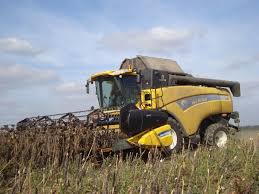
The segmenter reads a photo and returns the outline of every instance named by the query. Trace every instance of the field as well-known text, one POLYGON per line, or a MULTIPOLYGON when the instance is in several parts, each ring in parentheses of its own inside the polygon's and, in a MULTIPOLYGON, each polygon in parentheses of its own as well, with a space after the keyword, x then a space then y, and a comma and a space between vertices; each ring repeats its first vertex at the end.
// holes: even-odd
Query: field
POLYGON ((255 140, 256 148, 259 149, 259 126, 254 126, 256 127, 251 126, 253 127, 242 127, 240 132, 236 134, 236 138, 243 140, 248 140, 250 139, 255 140))
POLYGON ((40 133, 26 132, 20 134, 6 133, 0 133, 0 193, 259 193, 259 164, 258 141, 259 141, 258 130, 243 130, 243 131, 230 141, 227 147, 222 150, 200 146, 194 150, 187 149, 178 154, 174 154, 165 159, 160 157, 159 153, 155 151, 146 158, 142 158, 135 154, 126 156, 119 155, 115 155, 108 157, 98 155, 92 156, 95 152, 93 148, 91 155, 84 151, 83 136, 78 134, 77 131, 65 131, 60 134, 55 134, 51 132, 44 132, 40 133))

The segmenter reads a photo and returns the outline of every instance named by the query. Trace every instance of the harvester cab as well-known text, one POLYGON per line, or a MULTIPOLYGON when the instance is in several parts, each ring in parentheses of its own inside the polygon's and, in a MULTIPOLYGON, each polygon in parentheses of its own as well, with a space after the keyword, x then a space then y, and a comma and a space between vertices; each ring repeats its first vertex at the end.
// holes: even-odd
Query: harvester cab
POLYGON ((111 71, 107 71, 93 75, 87 83, 89 89, 89 83, 95 82, 96 92, 98 98, 100 109, 106 115, 108 119, 99 121, 100 125, 115 126, 126 135, 126 139, 120 139, 113 147, 113 151, 115 151, 137 147, 148 149, 155 147, 171 151, 180 151, 186 142, 197 143, 202 143, 213 146, 224 147, 228 141, 230 133, 239 128, 235 125, 229 123, 230 119, 234 119, 237 123, 239 119, 238 113, 233 111, 233 105, 232 96, 240 97, 240 84, 237 82, 211 79, 197 78, 184 72, 176 62, 170 59, 165 59, 143 56, 138 56, 131 59, 125 59, 122 63, 119 70, 111 71))
POLYGON ((136 73, 131 70, 132 69, 126 70, 123 69, 121 70, 105 72, 101 74, 96 74, 91 77, 91 81, 95 81, 96 91, 100 107, 101 109, 118 108, 124 106, 130 103, 135 103, 138 101, 140 90, 135 78, 137 78, 136 73))

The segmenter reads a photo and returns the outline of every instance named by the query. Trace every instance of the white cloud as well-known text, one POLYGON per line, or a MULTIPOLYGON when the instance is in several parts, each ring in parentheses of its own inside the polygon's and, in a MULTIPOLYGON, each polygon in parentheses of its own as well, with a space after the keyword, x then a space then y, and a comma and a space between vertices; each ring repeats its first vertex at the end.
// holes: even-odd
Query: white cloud
POLYGON ((26 40, 13 37, 8 37, 10 38, 1 38, 0 41, 0 52, 3 52, 12 54, 30 56, 34 56, 40 53, 41 51, 41 50, 34 47, 32 45, 29 41, 26 40))
MULTIPOLYGON (((81 82, 75 81, 68 81, 59 84, 52 88, 52 91, 56 94, 60 96, 67 97, 65 98, 72 99, 77 99, 81 98, 85 99, 87 95, 86 94, 86 90, 84 81, 79 81, 81 82)), ((91 91, 93 91, 94 91, 93 84, 91 87, 91 91)), ((94 95, 93 94, 94 98, 98 98, 94 95)), ((90 95, 91 98, 93 96, 91 95, 90 95)), ((95 92, 91 92, 93 93, 95 92)), ((89 97, 89 95, 87 96, 89 97)))
POLYGON ((26 88, 34 86, 43 85, 51 83, 56 81, 60 79, 59 78, 58 76, 54 71, 48 70, 39 69, 26 67, 25 65, 15 64, 0 64, 0 89, 1 91, 6 90, 6 91, 14 89, 26 88))
POLYGON ((98 104, 97 97, 95 94, 94 90, 94 85, 91 85, 90 92, 91 90, 90 94, 86 94, 86 91, 85 86, 83 81, 79 82, 71 81, 67 81, 69 82, 64 82, 52 88, 52 92, 60 98, 62 99, 61 101, 65 104, 71 106, 76 103, 76 107, 79 104, 86 107, 86 109, 90 108, 92 106, 98 107, 98 104))
POLYGON ((100 42, 103 46, 116 51, 133 51, 141 53, 142 52, 161 53, 165 53, 179 51, 186 51, 188 48, 188 44, 194 38, 202 35, 201 31, 190 30, 184 29, 178 29, 163 27, 154 27, 147 30, 140 30, 125 32, 118 32, 107 35, 102 38, 100 42))
POLYGON ((227 69, 236 70, 243 69, 247 69, 249 67, 258 66, 259 62, 259 53, 256 54, 251 56, 242 56, 234 60, 227 66, 226 67, 227 69))
MULTIPOLYGON (((184 4, 180 7, 176 4, 163 4, 152 1, 152 4, 140 3, 136 9, 141 12, 145 7, 150 7, 143 15, 122 9, 117 9, 114 13, 114 5, 125 8, 125 4, 109 3, 96 14, 87 11, 79 12, 80 18, 74 18, 69 15, 28 6, 10 15, 10 18, 21 18, 20 22, 6 22, 7 28, 2 28, 2 33, 12 37, 7 34, 16 34, 20 37, 31 37, 30 41, 17 38, 4 38, 0 39, 6 41, 0 43, 0 52, 31 56, 26 58, 27 61, 18 61, 24 64, 33 64, 39 67, 47 67, 57 66, 64 82, 55 87, 52 85, 44 90, 35 88, 34 94, 21 95, 22 91, 32 90, 26 88, 37 81, 34 75, 22 73, 9 78, 5 77, 6 83, 2 81, 3 74, 0 75, 0 88, 17 89, 1 98, 9 99, 13 94, 13 101, 17 102, 17 106, 21 105, 27 107, 24 112, 15 110, 10 111, 23 116, 25 112, 32 112, 47 113, 81 109, 83 107, 89 108, 96 96, 90 97, 85 94, 84 81, 82 77, 92 73, 108 69, 115 69, 125 57, 133 57, 137 54, 148 54, 161 57, 171 57, 180 63, 186 71, 214 78, 236 80, 241 81, 242 97, 234 100, 240 100, 240 111, 247 116, 246 122, 252 121, 257 123, 258 108, 258 93, 251 82, 245 85, 245 81, 258 79, 258 68, 254 67, 254 62, 248 57, 258 49, 258 30, 255 26, 257 20, 252 13, 251 17, 244 16, 239 20, 231 20, 234 18, 218 18, 217 23, 213 20, 215 16, 215 4, 208 4, 209 9, 203 10, 196 3, 188 8, 184 4), (39 50, 34 48, 35 47, 46 48, 46 52, 37 55, 39 50), (127 18, 131 18, 130 23, 117 17, 122 14, 127 18), (206 37, 201 37, 203 29, 207 29, 206 37), (150 20, 155 10, 157 14, 155 20, 150 20), (182 18, 181 21, 177 20, 168 21, 168 18, 182 18), (154 28, 140 29, 143 24, 154 28), (202 30, 192 28, 193 25, 199 26, 202 30), (191 12, 194 8, 199 8, 199 12, 191 12), (187 56, 182 52, 191 49, 187 56), (211 17, 207 17, 208 10, 212 12, 211 17), (227 63, 233 66, 226 69, 227 63), (124 10, 119 15, 117 10, 124 10), (167 25, 175 25, 174 29, 167 25), (165 27, 155 27, 161 24, 165 27), (231 60, 241 57, 237 61, 231 60), (69 82, 72 78, 76 82, 69 82), (185 12, 179 11, 184 8, 185 12), (22 95, 26 97, 21 100, 22 95)), ((223 11, 233 10, 232 2, 227 5, 224 0, 223 11)), ((37 75, 45 70, 26 68, 29 72, 33 71, 37 75)), ((16 61, 13 55, 8 55, 6 61, 16 61)), ((53 83, 45 78, 39 84, 53 83)), ((234 7, 240 7, 236 3, 234 7)))
POLYGON ((56 93, 70 95, 77 94, 81 94, 83 90, 84 91, 85 91, 84 89, 84 85, 82 83, 72 82, 66 82, 64 83, 63 83, 55 87, 54 90, 56 93))
POLYGON ((242 97, 246 97, 244 98, 247 102, 247 98, 251 99, 250 100, 254 98, 254 100, 258 100, 257 99, 259 95, 259 80, 253 80, 255 81, 251 81, 241 82, 241 91, 242 97))

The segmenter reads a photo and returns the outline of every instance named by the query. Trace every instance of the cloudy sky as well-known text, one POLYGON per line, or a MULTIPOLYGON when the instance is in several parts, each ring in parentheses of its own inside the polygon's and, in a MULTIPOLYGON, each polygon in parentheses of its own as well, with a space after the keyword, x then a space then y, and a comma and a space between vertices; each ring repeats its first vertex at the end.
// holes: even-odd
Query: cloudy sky
POLYGON ((117 69, 121 61, 127 57, 133 57, 138 54, 172 58, 178 62, 186 72, 203 77, 236 80, 240 81, 242 85, 242 98, 235 98, 235 110, 240 111, 242 124, 259 124, 259 3, 255 0, 219 0, 215 1, 201 0, 129 0, 94 0, 57 1, 49 0, 36 1, 0 0, 0 124, 15 122, 28 116, 87 109, 93 104, 98 105, 93 90, 91 95, 85 95, 85 81, 92 73, 112 69, 117 69))

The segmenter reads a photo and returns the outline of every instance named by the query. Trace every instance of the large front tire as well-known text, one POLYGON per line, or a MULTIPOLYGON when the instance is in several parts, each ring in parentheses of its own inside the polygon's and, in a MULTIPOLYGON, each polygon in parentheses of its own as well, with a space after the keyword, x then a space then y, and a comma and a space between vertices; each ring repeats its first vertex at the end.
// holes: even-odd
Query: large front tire
POLYGON ((170 125, 172 129, 171 131, 173 139, 173 142, 172 143, 168 148, 170 152, 171 153, 175 153, 173 152, 177 153, 181 151, 182 151, 183 145, 183 137, 180 126, 179 125, 176 121, 170 118, 168 120, 168 124, 170 125))
POLYGON ((205 132, 204 139, 204 144, 208 146, 214 146, 220 148, 221 148, 225 147, 229 139, 229 132, 228 127, 220 123, 215 123, 208 126, 205 132))

